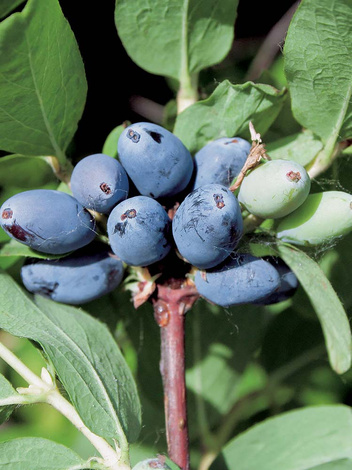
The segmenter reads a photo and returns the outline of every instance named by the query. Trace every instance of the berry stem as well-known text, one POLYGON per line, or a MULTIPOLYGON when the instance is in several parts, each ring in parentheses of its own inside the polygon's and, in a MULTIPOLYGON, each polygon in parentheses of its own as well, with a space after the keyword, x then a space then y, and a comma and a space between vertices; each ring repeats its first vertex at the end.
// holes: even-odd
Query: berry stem
POLYGON ((169 458, 173 461, 183 470, 189 470, 190 466, 189 457, 189 446, 187 416, 185 370, 185 314, 191 307, 198 297, 197 293, 194 287, 190 285, 174 284, 170 283, 166 285, 159 285, 156 297, 153 302, 154 306, 154 317, 160 327, 161 339, 161 351, 160 370, 162 378, 164 391, 164 403, 167 441, 169 458))
POLYGON ((56 177, 61 181, 69 185, 72 171, 74 166, 72 164, 65 156, 60 159, 54 156, 48 156, 44 157, 47 162, 51 167, 56 177))
POLYGON ((176 101, 177 105, 177 114, 179 114, 187 108, 198 101, 198 74, 195 74, 190 77, 187 73, 182 78, 180 83, 180 87, 177 93, 177 97, 176 101))

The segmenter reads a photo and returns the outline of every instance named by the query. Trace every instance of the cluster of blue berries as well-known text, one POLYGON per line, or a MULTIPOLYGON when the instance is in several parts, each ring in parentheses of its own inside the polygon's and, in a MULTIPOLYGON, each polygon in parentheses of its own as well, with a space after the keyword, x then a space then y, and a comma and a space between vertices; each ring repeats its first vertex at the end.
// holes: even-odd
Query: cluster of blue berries
POLYGON ((4 202, 0 210, 2 228, 12 237, 38 251, 53 255, 65 255, 56 259, 29 259, 22 268, 21 274, 24 285, 30 292, 44 295, 62 303, 77 304, 88 302, 113 290, 121 283, 126 265, 134 267, 152 267, 163 261, 164 265, 176 258, 184 264, 186 276, 191 279, 200 295, 211 302, 225 307, 244 303, 267 304, 281 301, 291 296, 298 287, 297 278, 279 258, 258 258, 239 249, 243 234, 243 209, 247 210, 259 217, 281 218, 302 204, 309 192, 310 181, 304 169, 297 164, 280 161, 285 180, 274 183, 279 207, 271 204, 272 212, 261 213, 260 208, 266 205, 261 199, 256 182, 250 191, 244 184, 237 197, 230 188, 233 181, 242 171, 252 148, 250 142, 238 137, 220 138, 207 144, 193 156, 178 137, 161 126, 146 122, 140 122, 125 127, 118 140, 118 160, 104 154, 94 154, 81 159, 73 169, 70 184, 72 195, 59 191, 40 189, 19 193, 4 202), (101 242, 98 236, 97 220, 102 214, 105 219, 108 244, 101 242))

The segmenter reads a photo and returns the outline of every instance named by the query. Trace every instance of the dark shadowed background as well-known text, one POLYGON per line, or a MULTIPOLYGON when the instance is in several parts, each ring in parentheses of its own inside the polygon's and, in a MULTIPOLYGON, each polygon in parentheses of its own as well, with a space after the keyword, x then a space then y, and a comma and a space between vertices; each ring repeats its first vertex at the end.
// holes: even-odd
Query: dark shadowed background
MULTIPOLYGON (((149 74, 134 64, 125 51, 118 36, 114 21, 114 12, 115 0, 105 0, 101 2, 84 2, 84 8, 78 8, 79 2, 68 0, 60 0, 61 7, 77 39, 85 66, 88 84, 88 93, 86 105, 75 139, 75 154, 77 158, 91 153, 100 152, 105 138, 112 129, 126 120, 133 122, 144 119, 131 105, 131 97, 140 96, 162 105, 174 97, 164 77, 149 74)), ((227 59, 247 68, 265 38, 274 26, 296 2, 292 0, 284 0, 280 2, 271 2, 240 0, 235 28, 235 41, 234 46, 227 59)), ((285 31, 285 25, 278 34, 285 31)))

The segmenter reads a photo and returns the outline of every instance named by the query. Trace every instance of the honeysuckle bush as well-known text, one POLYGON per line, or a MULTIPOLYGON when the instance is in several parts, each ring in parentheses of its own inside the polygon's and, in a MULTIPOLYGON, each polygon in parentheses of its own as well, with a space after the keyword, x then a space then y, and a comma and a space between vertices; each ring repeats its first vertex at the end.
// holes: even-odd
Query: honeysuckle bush
MULTIPOLYGON (((186 316, 185 349, 190 461, 192 469, 264 470, 341 469, 352 468, 352 418, 349 400, 351 385, 351 332, 349 322, 352 300, 350 277, 352 273, 351 234, 345 234, 309 247, 282 242, 276 235, 273 220, 254 221, 246 215, 248 250, 256 256, 279 255, 297 275, 300 287, 292 298, 271 306, 244 305, 223 309, 198 298, 186 316)), ((0 390, 0 465, 12 470, 65 469, 128 469, 145 459, 154 459, 153 468, 179 468, 167 455, 162 383, 159 370, 160 350, 160 328, 154 320, 151 303, 131 303, 131 286, 143 281, 151 290, 155 279, 142 270, 131 271, 119 288, 97 300, 81 306, 64 305, 25 291, 18 272, 28 258, 48 258, 0 232, 0 353, 1 361, 0 390), (15 418, 30 407, 32 417, 44 402, 56 410, 43 413, 41 437, 25 434, 15 418), (45 419, 63 415, 70 422, 64 437, 48 440, 45 419), (86 438, 87 446, 68 439, 72 425, 86 438), (17 356, 10 345, 24 345, 17 356)), ((249 123, 260 133, 271 159, 294 160, 305 167, 312 180, 311 194, 334 189, 352 193, 351 147, 352 131, 352 9, 350 0, 302 0, 291 20, 281 52, 274 67, 266 71, 255 81, 214 80, 214 65, 223 63, 233 45, 237 7, 237 0, 195 2, 179 0, 136 1, 116 0, 115 17, 116 32, 133 63, 152 75, 166 77, 175 99, 165 104, 163 125, 177 135, 192 154, 215 138, 237 136, 250 140, 249 123)), ((70 176, 76 160, 73 144, 87 98, 87 77, 76 39, 56 0, 1 1, 0 10, 0 150, 0 202, 24 190, 41 188, 56 189, 70 193, 70 176)), ((117 159, 117 139, 126 124, 118 121, 101 145, 101 151, 117 159)))

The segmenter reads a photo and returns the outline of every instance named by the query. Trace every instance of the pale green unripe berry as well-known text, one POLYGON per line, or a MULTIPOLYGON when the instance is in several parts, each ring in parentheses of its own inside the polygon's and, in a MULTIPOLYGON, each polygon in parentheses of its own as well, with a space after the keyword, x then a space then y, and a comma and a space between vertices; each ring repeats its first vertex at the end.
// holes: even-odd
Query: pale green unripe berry
POLYGON ((261 164, 250 172, 243 180, 239 190, 238 199, 241 204, 251 213, 261 218, 267 218, 271 219, 282 218, 295 210, 304 202, 308 195, 311 187, 311 180, 305 168, 297 162, 285 160, 271 160, 261 164))
POLYGON ((147 459, 139 462, 134 466, 132 470, 161 470, 171 470, 169 466, 159 458, 153 458, 151 459, 147 459))
POLYGON ((280 221, 276 229, 278 238, 282 240, 296 245, 313 246, 322 244, 343 236, 352 230, 352 195, 342 191, 328 191, 309 195, 306 201, 295 211, 280 221))

